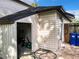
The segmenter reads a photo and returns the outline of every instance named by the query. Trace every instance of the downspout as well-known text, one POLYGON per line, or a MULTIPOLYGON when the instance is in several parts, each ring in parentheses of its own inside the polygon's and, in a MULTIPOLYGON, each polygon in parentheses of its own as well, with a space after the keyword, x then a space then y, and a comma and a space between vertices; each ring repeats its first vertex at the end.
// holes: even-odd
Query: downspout
POLYGON ((62 17, 60 17, 62 23, 61 26, 61 41, 64 42, 64 22, 62 17))

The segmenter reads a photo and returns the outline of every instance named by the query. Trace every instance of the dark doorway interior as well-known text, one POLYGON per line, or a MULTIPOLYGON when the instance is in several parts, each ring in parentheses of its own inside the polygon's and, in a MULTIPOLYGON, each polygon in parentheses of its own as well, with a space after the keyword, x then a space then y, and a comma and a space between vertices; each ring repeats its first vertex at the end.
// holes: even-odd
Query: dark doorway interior
POLYGON ((31 45, 31 23, 17 23, 17 47, 18 55, 18 59, 20 59, 20 57, 31 51, 32 46, 31 45))

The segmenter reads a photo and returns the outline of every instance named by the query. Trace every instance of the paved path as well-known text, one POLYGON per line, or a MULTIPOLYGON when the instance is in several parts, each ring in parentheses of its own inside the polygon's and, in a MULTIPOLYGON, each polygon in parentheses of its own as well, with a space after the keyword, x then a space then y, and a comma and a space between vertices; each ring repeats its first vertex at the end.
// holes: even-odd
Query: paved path
POLYGON ((64 44, 64 47, 58 51, 60 53, 57 54, 58 58, 56 59, 79 59, 79 47, 68 45, 70 44, 64 44))
MULTIPOLYGON (((70 44, 64 44, 64 46, 58 50, 57 57, 56 59, 79 59, 79 47, 68 45, 70 44)), ((46 56, 45 53, 42 57, 42 59, 53 59, 52 56, 51 52, 50 54, 49 52, 46 56)), ((26 56, 22 56, 21 59, 34 59, 30 56, 27 56, 26 58, 26 56)))

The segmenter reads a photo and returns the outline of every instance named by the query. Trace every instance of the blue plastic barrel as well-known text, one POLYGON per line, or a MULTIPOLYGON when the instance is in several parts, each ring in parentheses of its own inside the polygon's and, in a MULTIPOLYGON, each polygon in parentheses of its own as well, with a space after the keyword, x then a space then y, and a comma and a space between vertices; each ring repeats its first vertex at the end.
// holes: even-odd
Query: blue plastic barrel
POLYGON ((76 35, 78 34, 74 33, 70 33, 70 44, 76 46, 76 38, 77 40, 76 35))
POLYGON ((77 46, 79 46, 79 33, 77 33, 76 45, 77 46))

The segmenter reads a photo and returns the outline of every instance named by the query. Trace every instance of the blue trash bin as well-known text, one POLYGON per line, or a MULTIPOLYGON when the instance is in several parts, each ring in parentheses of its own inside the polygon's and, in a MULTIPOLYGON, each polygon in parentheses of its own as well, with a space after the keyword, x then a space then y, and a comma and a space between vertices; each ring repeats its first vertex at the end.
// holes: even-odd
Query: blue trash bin
POLYGON ((76 46, 76 41, 77 37, 76 39, 77 34, 75 33, 70 33, 70 44, 76 46))
POLYGON ((79 33, 77 33, 76 45, 77 46, 79 46, 79 33))

